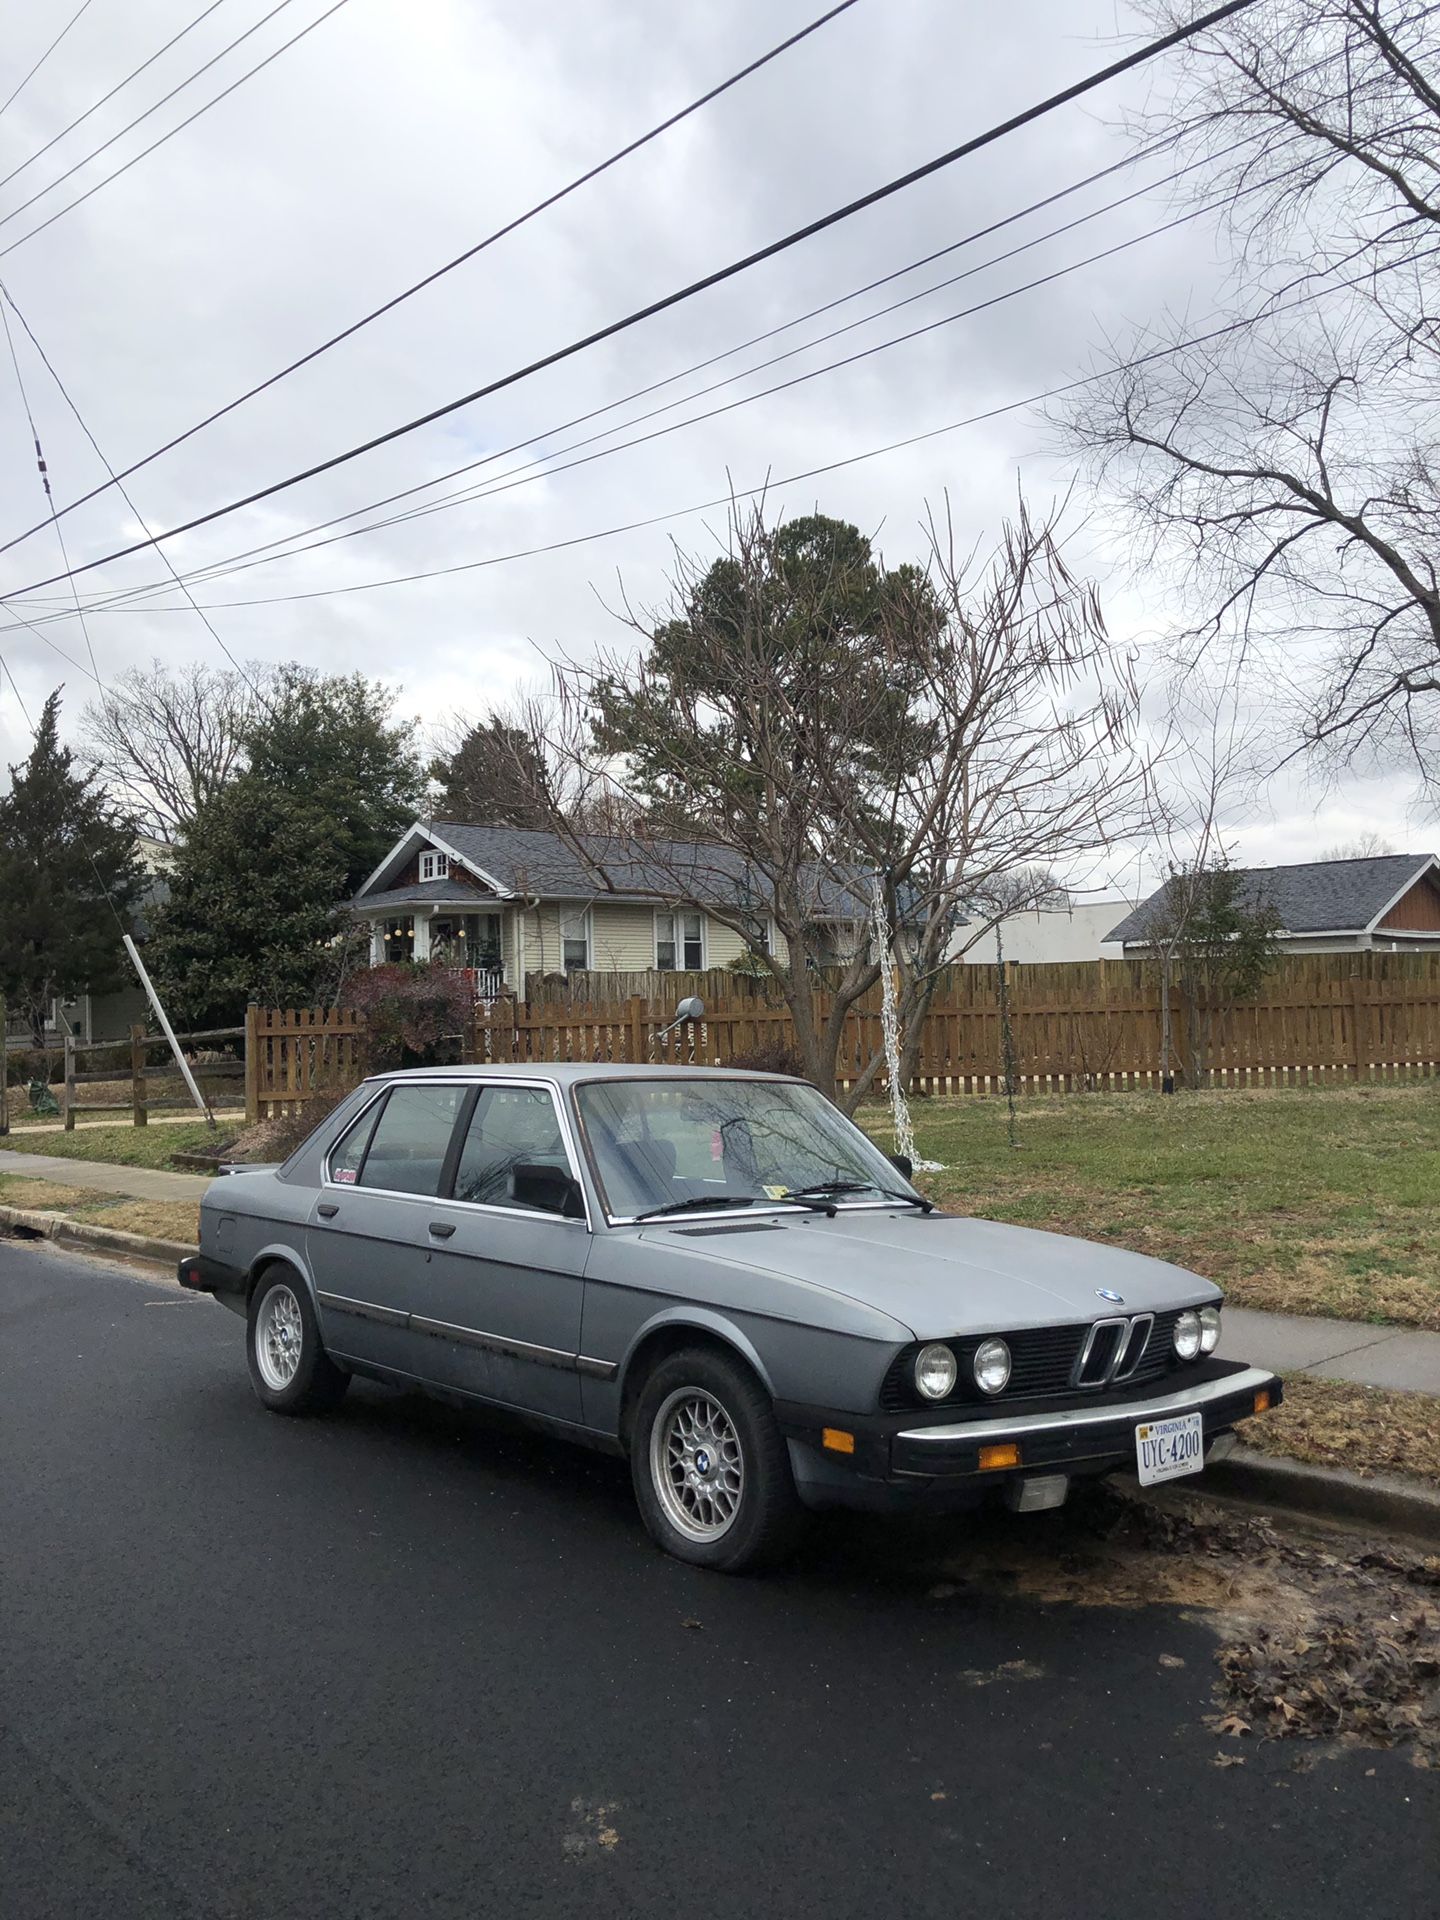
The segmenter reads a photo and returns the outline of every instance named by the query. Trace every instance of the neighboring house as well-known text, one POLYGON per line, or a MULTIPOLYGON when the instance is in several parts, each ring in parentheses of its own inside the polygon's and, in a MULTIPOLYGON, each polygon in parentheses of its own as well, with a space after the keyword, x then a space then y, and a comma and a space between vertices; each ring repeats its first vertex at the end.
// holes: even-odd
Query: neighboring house
MULTIPOLYGON (((1105 956, 1105 946, 1116 917, 1130 905, 1122 897, 1057 907, 1036 907, 1009 914, 998 925, 1005 960, 1027 964, 1045 964, 1095 960, 1105 956)), ((960 924, 949 949, 952 960, 967 965, 994 965, 997 952, 996 928, 980 921, 960 924)), ((1120 949, 1111 947, 1116 958, 1120 949)))
MULTIPOLYGON (((102 993, 85 992, 69 1000, 52 1002, 46 1038, 49 1045, 60 1046, 67 1035, 82 1043, 127 1040, 131 1024, 149 1024, 150 1012, 147 996, 125 960, 124 969, 133 979, 116 990, 102 993)), ((138 899, 134 915, 135 938, 144 944, 146 914, 167 896, 166 876, 175 853, 171 845, 142 833, 136 837, 140 862, 149 878, 138 899)), ((33 1042, 27 1022, 12 1012, 7 1014, 4 1042, 9 1050, 29 1048, 33 1042)))
MULTIPOLYGON (((763 906, 764 884, 741 856, 725 848, 687 842, 618 842, 595 836, 583 837, 584 855, 555 832, 435 821, 415 823, 368 878, 350 903, 353 913, 370 925, 372 963, 443 958, 475 972, 477 996, 487 997, 506 989, 523 992, 527 974, 557 972, 695 971, 726 966, 746 953, 746 942, 715 910, 750 919, 753 940, 785 959, 785 943, 763 906)), ((830 934, 836 958, 853 949, 866 927, 864 904, 816 874, 813 919, 830 934)))
MULTIPOLYGON (((1377 857, 1236 870, 1249 901, 1269 904, 1278 918, 1278 939, 1283 951, 1300 954, 1357 951, 1440 951, 1440 862, 1432 855, 1389 855, 1377 857)), ((1106 939, 1120 943, 1126 956, 1143 956, 1151 952, 1150 928, 1171 883, 1161 889, 1111 929, 1106 939)))

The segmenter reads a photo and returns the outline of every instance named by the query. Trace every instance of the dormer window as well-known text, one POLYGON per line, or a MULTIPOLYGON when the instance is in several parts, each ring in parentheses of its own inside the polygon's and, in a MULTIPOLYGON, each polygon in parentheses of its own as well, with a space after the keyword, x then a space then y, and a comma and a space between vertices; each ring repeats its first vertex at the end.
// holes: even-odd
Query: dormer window
POLYGON ((420 878, 422 882, 447 878, 449 873, 448 854, 436 851, 429 851, 420 854, 420 878))

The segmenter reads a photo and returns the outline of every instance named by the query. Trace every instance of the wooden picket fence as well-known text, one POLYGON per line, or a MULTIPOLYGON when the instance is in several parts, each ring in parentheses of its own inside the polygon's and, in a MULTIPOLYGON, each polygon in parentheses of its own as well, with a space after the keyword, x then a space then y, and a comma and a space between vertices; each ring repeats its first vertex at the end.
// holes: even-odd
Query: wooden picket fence
MULTIPOLYGON (((1219 1087, 1393 1080, 1440 1075, 1440 955, 1362 953, 1289 957, 1280 964, 1257 999, 1214 1017, 1207 1054, 1207 1084, 1219 1087)), ((615 1001, 501 1001, 477 1008, 473 1031, 458 1038, 458 1055, 470 1062, 687 1062, 725 1066, 795 1044, 790 1012, 760 993, 706 997, 703 1021, 663 1035, 689 977, 665 975, 662 986, 615 1001)), ((1148 961, 1110 960, 1058 965, 1008 966, 1006 978, 1018 1092, 1144 1091, 1161 1081, 1161 1012, 1158 968, 1148 961)), ((354 1084, 364 1073, 364 1017, 356 1011, 249 1009, 245 1091, 252 1120, 288 1110, 319 1093, 354 1084)), ((995 969, 961 966, 947 971, 925 1027, 916 1080, 918 1091, 939 1095, 984 1095, 1004 1088, 1002 1013, 995 969)), ((883 1042, 878 991, 846 1019, 840 1062, 842 1084, 851 1084, 883 1042)), ((1187 1016, 1177 997, 1174 1013, 1176 1058, 1188 1059, 1187 1016)), ((829 989, 814 994, 817 1018, 829 1012, 829 989)))
POLYGON ((265 1009, 253 1005, 248 1008, 245 1029, 245 1087, 247 1119, 252 1123, 288 1113, 321 1094, 344 1090, 358 1083, 365 1073, 364 1014, 356 1010, 294 1009, 265 1009))
MULTIPOLYGON (((1364 953, 1286 957, 1256 1000, 1213 1017, 1206 1055, 1208 1085, 1269 1085, 1427 1076, 1440 1072, 1440 955, 1364 953)), ((1161 999, 1158 967, 1149 961, 1107 960, 1006 968, 1017 1089, 1026 1092, 1145 1089, 1161 1080, 1161 999)), ((795 1039, 789 1012, 756 996, 707 998, 704 1022, 660 1041, 676 998, 635 995, 611 1004, 501 1002, 477 1018, 472 1057, 478 1060, 554 1061, 684 1059, 723 1066, 795 1039)), ((998 979, 992 967, 949 968, 925 1026, 916 1080, 919 1091, 934 1094, 983 1094, 1003 1090, 1002 1016, 998 979)), ((878 991, 848 1016, 841 1051, 841 1083, 850 1084, 883 1043, 878 991)), ((1176 995, 1173 1036, 1178 1060, 1190 1057, 1186 1012, 1176 995)), ((822 987, 813 995, 818 1019, 829 1013, 829 993, 822 987)))

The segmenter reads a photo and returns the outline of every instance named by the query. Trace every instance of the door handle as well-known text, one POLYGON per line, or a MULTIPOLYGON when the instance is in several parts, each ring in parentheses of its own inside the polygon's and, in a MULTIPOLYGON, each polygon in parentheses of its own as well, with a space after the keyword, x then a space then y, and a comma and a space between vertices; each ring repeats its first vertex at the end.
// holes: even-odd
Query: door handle
POLYGON ((437 1223, 431 1222, 428 1231, 432 1236, 443 1239, 447 1239, 453 1235, 455 1231, 454 1223, 437 1223))
POLYGON ((323 1218, 331 1218, 338 1214, 339 1210, 338 1204, 334 1203, 322 1202, 317 1205, 317 1213, 323 1218))

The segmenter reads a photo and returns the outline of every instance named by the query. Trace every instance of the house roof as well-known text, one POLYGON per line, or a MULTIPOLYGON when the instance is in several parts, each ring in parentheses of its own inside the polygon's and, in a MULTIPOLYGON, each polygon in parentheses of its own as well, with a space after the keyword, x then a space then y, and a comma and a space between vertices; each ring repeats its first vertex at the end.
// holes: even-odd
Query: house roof
MULTIPOLYGON (((1427 872, 1435 873, 1440 866, 1433 855, 1410 854, 1235 870, 1243 884, 1242 897, 1250 906, 1268 905, 1278 917, 1280 933, 1292 935, 1367 931, 1427 872)), ((1109 931, 1105 940, 1143 945, 1174 881, 1168 882, 1109 931)))
POLYGON ((357 896, 353 904, 362 905, 368 910, 380 909, 386 911, 422 904, 444 906, 471 911, 486 905, 486 897, 468 888, 459 888, 444 880, 407 885, 357 896))
MULTIPOLYGON (((550 831, 437 820, 416 824, 363 885, 352 904, 365 907, 437 900, 474 906, 473 898, 457 903, 444 882, 380 892, 368 891, 386 880, 422 842, 432 842, 458 855, 469 869, 503 896, 589 902, 599 900, 640 903, 680 900, 723 907, 751 904, 763 912, 769 896, 764 878, 744 856, 731 849, 701 842, 643 841, 629 836, 577 835, 574 844, 550 831), (425 890, 439 886, 440 895, 425 890)), ((858 876, 854 886, 844 884, 816 863, 809 874, 816 919, 862 920, 869 912, 867 892, 858 876)))

